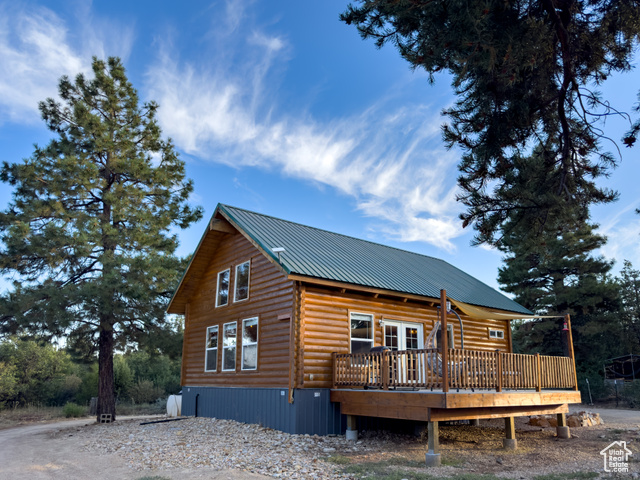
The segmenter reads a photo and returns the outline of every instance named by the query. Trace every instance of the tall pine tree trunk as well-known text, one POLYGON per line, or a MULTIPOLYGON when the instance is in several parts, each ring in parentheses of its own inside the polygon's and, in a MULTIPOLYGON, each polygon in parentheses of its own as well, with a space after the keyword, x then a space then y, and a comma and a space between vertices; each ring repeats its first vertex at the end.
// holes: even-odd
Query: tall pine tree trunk
POLYGON ((98 397, 97 420, 99 423, 102 414, 111 414, 111 420, 115 421, 115 391, 113 361, 114 340, 112 323, 108 315, 102 315, 99 334, 99 374, 98 397))

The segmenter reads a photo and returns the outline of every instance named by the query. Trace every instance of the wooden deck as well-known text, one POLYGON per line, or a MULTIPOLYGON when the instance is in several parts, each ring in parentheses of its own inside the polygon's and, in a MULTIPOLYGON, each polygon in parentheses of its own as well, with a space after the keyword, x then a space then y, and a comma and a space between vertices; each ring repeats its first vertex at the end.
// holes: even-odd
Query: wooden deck
POLYGON ((379 352, 362 354, 334 354, 333 387, 331 391, 331 401, 340 403, 342 414, 435 422, 440 421, 568 413, 568 403, 581 403, 581 397, 577 387, 574 363, 572 357, 556 357, 454 349, 448 349, 446 364, 436 349, 379 352))

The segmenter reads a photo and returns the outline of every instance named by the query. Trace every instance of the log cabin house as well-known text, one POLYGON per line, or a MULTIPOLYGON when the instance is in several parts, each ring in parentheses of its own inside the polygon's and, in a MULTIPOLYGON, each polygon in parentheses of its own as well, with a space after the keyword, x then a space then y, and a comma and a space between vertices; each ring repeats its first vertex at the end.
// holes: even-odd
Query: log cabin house
POLYGON ((510 319, 534 317, 532 312, 464 272, 442 260, 306 226, 230 206, 219 204, 166 311, 186 316, 181 377, 183 414, 233 419, 294 433, 334 434, 354 432, 356 416, 379 417, 429 422, 430 430, 441 420, 506 417, 507 437, 511 435, 514 416, 548 413, 564 416, 569 403, 580 403, 573 358, 514 354, 512 350, 510 319), (443 313, 440 307, 449 300, 452 305, 443 313))

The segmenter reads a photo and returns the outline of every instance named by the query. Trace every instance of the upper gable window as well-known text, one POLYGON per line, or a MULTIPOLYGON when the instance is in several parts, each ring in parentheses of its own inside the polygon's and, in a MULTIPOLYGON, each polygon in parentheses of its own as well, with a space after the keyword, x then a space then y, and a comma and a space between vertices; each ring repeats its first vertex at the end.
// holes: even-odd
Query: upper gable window
POLYGON ((249 298, 249 289, 250 267, 250 261, 248 261, 243 263, 236 266, 235 273, 235 279, 234 302, 237 302, 245 300, 249 298))
POLYGON ((223 306, 228 304, 229 292, 229 282, 230 270, 228 269, 218 273, 217 283, 216 300, 216 307, 223 306))

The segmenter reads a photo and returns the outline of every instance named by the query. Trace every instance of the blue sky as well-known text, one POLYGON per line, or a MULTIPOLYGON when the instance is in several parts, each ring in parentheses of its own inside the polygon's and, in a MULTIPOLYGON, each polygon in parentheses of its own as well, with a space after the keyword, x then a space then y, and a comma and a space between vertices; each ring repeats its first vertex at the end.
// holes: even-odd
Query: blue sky
MULTIPOLYGON (((443 75, 430 87, 423 72, 412 71, 391 46, 377 50, 371 42, 362 41, 355 29, 338 21, 348 1, 202 1, 178 2, 142 1, 0 2, 0 161, 16 162, 31 155, 34 143, 45 144, 50 136, 38 114, 37 101, 56 95, 59 77, 90 71, 91 57, 120 56, 142 99, 160 103, 159 120, 165 136, 172 138, 196 184, 192 202, 204 206, 205 220, 180 233, 182 255, 194 249, 218 201, 325 229, 442 258, 495 287, 500 252, 469 246, 473 231, 463 230, 457 217, 463 207, 455 202, 458 152, 446 150, 440 137, 441 110, 453 101, 447 77, 443 75)), ((595 208, 592 215, 610 241, 602 253, 620 264, 627 258, 640 268, 640 216, 633 213, 640 205, 638 147, 624 150, 621 165, 604 183, 621 192, 617 204, 595 208)), ((640 77, 637 71, 612 78, 601 91, 615 106, 627 111, 636 101, 640 77)), ((621 119, 609 119, 605 129, 617 141, 627 127, 621 119)), ((0 209, 10 201, 10 187, 0 183, 0 209)))

